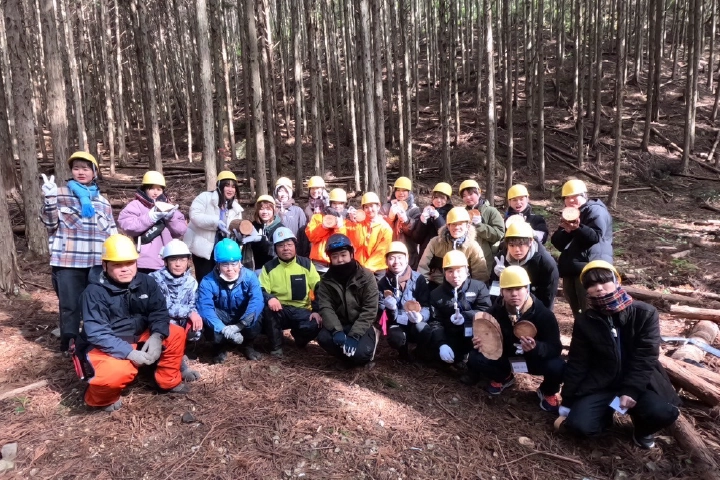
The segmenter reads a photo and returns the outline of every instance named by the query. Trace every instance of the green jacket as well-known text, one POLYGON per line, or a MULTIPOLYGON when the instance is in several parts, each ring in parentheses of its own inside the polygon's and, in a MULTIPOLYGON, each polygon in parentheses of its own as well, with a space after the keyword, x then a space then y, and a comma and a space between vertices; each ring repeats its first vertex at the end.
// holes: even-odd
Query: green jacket
POLYGON ((296 256, 289 262, 285 262, 276 257, 265 264, 262 269, 259 277, 259 281, 262 288, 265 303, 272 298, 277 298, 281 304, 310 310, 315 288, 320 279, 313 263, 305 257, 296 256))
POLYGON ((466 207, 469 211, 473 208, 477 208, 481 211, 482 223, 474 225, 477 233, 476 240, 479 244, 484 254, 489 272, 492 272, 494 267, 494 258, 492 248, 494 245, 504 238, 505 226, 503 215, 486 200, 482 204, 475 207, 466 207))
POLYGON ((356 273, 350 278, 345 286, 335 279, 330 271, 324 276, 318 285, 316 292, 316 297, 324 327, 332 333, 342 331, 344 326, 352 325, 348 336, 359 339, 365 334, 375 321, 378 309, 378 291, 376 279, 372 272, 358 264, 356 273))

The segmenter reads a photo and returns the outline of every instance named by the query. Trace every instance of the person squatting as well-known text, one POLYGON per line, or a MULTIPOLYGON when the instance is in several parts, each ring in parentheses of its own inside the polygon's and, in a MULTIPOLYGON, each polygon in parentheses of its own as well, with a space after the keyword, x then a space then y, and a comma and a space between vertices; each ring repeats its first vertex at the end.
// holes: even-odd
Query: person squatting
POLYGON ((83 401, 90 407, 113 411, 122 407, 121 393, 143 369, 151 369, 158 391, 183 395, 200 376, 184 354, 187 345, 204 340, 211 345, 212 363, 221 364, 236 350, 249 361, 262 360, 254 342, 265 334, 270 356, 283 357, 287 329, 295 348, 305 349, 313 342, 336 360, 336 368, 343 371, 371 363, 383 337, 402 360, 451 365, 468 386, 486 380, 489 395, 501 395, 521 373, 543 378, 537 392, 540 409, 558 416, 557 428, 579 436, 596 436, 612 424, 614 409, 628 414, 633 424, 633 442, 641 448, 653 448, 655 433, 678 419, 680 401, 659 361, 659 320, 656 308, 629 297, 613 264, 612 219, 602 200, 589 198, 586 184, 572 178, 562 186, 563 213, 558 228, 551 234, 544 217, 533 212, 526 186, 515 185, 507 191, 508 209, 503 215, 484 197, 477 180, 463 180, 457 193, 463 204, 454 207, 452 185, 441 182, 432 189, 430 205, 419 206, 409 177, 398 177, 387 200, 366 191, 357 208, 349 205, 347 193, 338 187, 328 192, 323 177, 315 176, 308 180, 309 198, 304 208, 296 205, 292 180, 279 178, 271 195, 258 196, 252 218, 244 219, 235 174, 221 171, 215 188, 194 198, 187 219, 169 199, 163 174, 153 171, 145 173, 133 200, 121 211, 115 224, 109 201, 99 192, 97 160, 89 153, 75 152, 68 160, 73 177, 60 186, 43 174, 41 219, 49 234, 53 286, 59 301, 60 350, 73 357, 78 373, 87 383, 83 401), (557 318, 553 312, 559 278, 575 320, 568 355, 564 358, 557 318), (557 263, 544 246, 547 240, 561 252, 557 263))

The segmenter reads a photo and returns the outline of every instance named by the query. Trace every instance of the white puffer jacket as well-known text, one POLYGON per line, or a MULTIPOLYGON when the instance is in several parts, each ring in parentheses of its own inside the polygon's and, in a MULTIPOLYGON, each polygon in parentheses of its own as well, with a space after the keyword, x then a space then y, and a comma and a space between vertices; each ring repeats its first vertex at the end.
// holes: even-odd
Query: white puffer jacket
MULTIPOLYGON (((203 192, 194 199, 189 210, 189 225, 184 237, 184 241, 187 245, 192 254, 206 259, 210 259, 213 252, 218 224, 220 219, 219 196, 218 191, 212 191, 208 192, 203 192)), ((238 218, 242 218, 243 209, 235 199, 231 208, 228 212, 224 224, 229 225, 231 221, 238 218)))

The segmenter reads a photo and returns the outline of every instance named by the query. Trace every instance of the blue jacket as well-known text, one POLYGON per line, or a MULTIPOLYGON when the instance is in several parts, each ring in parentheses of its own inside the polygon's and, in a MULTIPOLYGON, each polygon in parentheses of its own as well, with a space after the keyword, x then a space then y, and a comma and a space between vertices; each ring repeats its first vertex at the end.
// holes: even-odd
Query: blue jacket
POLYGON ((254 272, 246 268, 242 268, 238 279, 230 289, 228 283, 220 278, 216 270, 204 277, 200 283, 197 295, 197 309, 205 325, 212 328, 214 332, 220 333, 226 325, 217 316, 216 309, 224 311, 234 320, 244 319, 247 327, 251 327, 260 320, 260 316, 263 310, 263 297, 259 281, 254 272))
POLYGON ((125 359, 134 348, 131 344, 136 343, 143 332, 149 329, 151 333, 159 333, 166 339, 169 335, 169 317, 165 298, 156 282, 146 274, 138 272, 128 286, 121 286, 111 281, 104 273, 101 266, 96 266, 91 269, 89 277, 90 283, 81 296, 82 312, 84 327, 83 331, 88 343, 107 354, 120 359, 125 359))

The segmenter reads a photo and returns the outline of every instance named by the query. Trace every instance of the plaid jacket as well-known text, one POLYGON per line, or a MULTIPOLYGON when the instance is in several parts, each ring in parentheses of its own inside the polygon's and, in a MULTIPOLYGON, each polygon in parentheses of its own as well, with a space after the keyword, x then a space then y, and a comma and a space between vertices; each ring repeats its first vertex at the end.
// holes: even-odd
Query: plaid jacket
POLYGON ((51 266, 75 268, 87 268, 101 264, 102 244, 111 235, 118 232, 113 218, 111 204, 101 195, 92 201, 96 212, 94 218, 82 218, 81 213, 82 207, 79 199, 66 187, 59 187, 57 197, 46 198, 41 210, 40 218, 47 229, 49 237, 50 261, 51 266))

